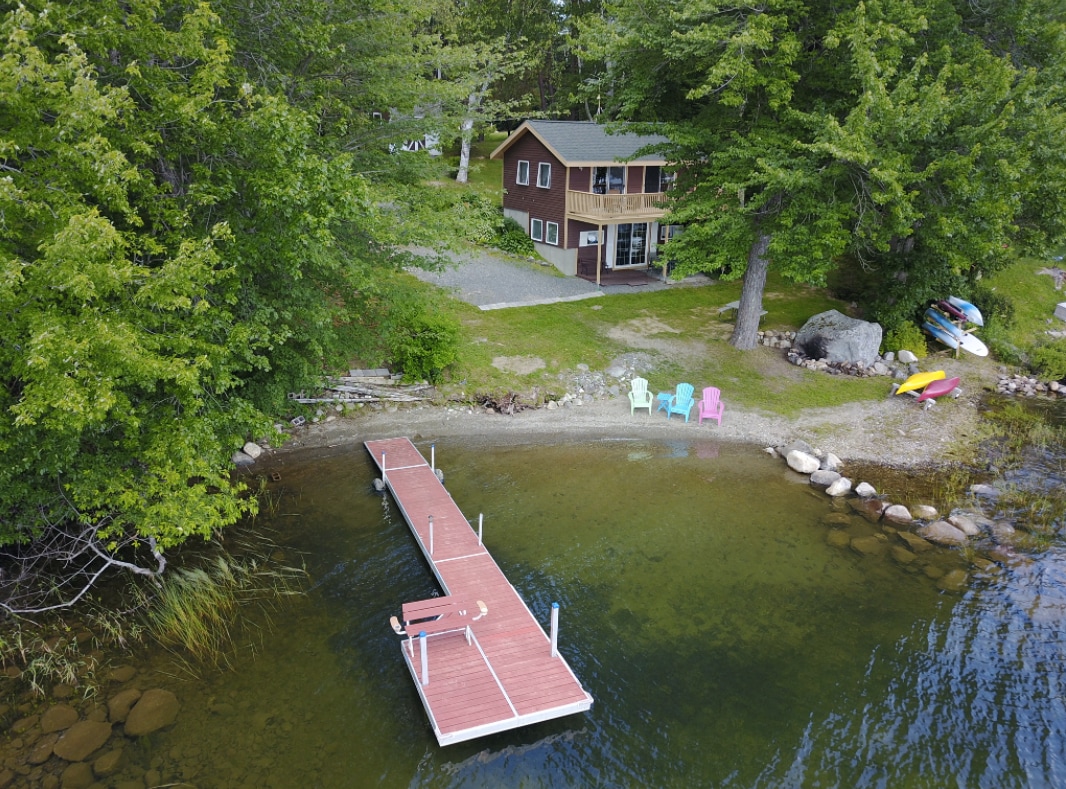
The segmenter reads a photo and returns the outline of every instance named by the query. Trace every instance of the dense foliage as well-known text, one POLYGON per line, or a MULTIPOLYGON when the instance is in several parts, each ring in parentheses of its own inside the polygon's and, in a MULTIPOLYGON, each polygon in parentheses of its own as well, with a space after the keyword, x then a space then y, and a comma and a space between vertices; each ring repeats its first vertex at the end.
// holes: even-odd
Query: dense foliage
POLYGON ((681 166, 672 216, 687 227, 669 251, 681 273, 704 269, 746 279, 734 344, 753 347, 765 268, 770 264, 792 279, 820 285, 837 266, 855 267, 869 311, 890 326, 911 319, 922 302, 952 292, 967 293, 968 283, 1020 253, 1043 251, 1066 234, 1061 194, 1066 183, 1063 92, 1066 39, 1062 17, 1047 0, 979 4, 950 0, 873 0, 845 7, 823 0, 782 0, 754 6, 723 0, 657 3, 653 14, 646 0, 608 2, 604 21, 592 23, 583 40, 604 43, 598 54, 610 65, 596 91, 611 96, 613 117, 654 123, 671 138, 664 152, 681 166))
MULTIPOLYGON (((423 54, 397 19, 366 7, 361 21, 377 20, 374 28, 336 28, 329 3, 299 4, 303 17, 258 15, 250 4, 166 3, 150 0, 30 0, 3 8, 0 24, 0 374, 0 543, 22 543, 63 530, 84 554, 106 559, 126 545, 148 542, 157 553, 194 535, 207 537, 254 507, 229 474, 229 456, 246 441, 270 435, 272 418, 289 393, 318 377, 327 366, 341 367, 366 344, 367 306, 381 301, 380 278, 406 260, 394 245, 429 238, 419 200, 410 197, 424 177, 426 158, 390 155, 388 142, 410 132, 399 123, 387 139, 370 109, 383 105, 389 86, 410 85, 407 75, 423 54), (372 51, 345 72, 334 68, 361 45, 372 51), (308 49, 310 33, 333 32, 308 49), (324 72, 303 71, 320 56, 324 72)), ((410 106, 420 98, 396 89, 393 107, 410 106)), ((439 352, 428 366, 447 361, 439 352)))

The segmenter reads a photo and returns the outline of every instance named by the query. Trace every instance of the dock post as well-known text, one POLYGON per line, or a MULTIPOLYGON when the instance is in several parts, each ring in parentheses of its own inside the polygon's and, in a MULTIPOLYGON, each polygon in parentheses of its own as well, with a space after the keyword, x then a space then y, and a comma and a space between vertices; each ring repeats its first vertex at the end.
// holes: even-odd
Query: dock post
POLYGON ((435 473, 435 443, 431 443, 431 460, 430 467, 435 473))
POLYGON ((478 528, 478 545, 481 546, 482 544, 483 530, 483 513, 479 513, 478 528))
POLYGON ((421 655, 421 669, 422 685, 428 685, 429 680, 428 673, 427 635, 425 631, 420 631, 419 635, 421 655))
POLYGON ((429 514, 429 552, 432 557, 434 550, 434 529, 433 516, 429 514))
POLYGON ((558 657, 557 643, 558 639, 559 602, 553 602, 551 613, 551 657, 558 657))
POLYGON ((387 487, 386 469, 385 465, 386 455, 384 449, 381 454, 381 469, 382 481, 387 487))

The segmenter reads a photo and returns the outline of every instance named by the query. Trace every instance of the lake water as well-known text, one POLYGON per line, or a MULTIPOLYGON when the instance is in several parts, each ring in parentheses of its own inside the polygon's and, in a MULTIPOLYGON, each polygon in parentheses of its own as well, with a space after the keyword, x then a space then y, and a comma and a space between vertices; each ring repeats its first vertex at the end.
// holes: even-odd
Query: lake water
POLYGON ((436 442, 436 459, 454 499, 473 523, 484 512, 486 545, 545 628, 553 600, 561 604, 560 650, 595 701, 590 712, 444 748, 437 745, 387 619, 404 603, 439 591, 393 502, 372 492, 373 467, 362 446, 286 456, 277 467, 276 512, 260 517, 290 560, 302 555, 312 580, 311 593, 284 606, 226 672, 205 671, 191 681, 166 653, 154 657, 154 668, 172 673, 184 706, 175 727, 129 749, 132 761, 157 770, 162 779, 207 787, 691 787, 1066 787, 1066 681, 1062 636, 1066 607, 1066 557, 1060 546, 990 577, 974 577, 963 593, 943 592, 932 577, 965 562, 957 551, 902 566, 888 554, 866 557, 826 541, 832 529, 870 536, 881 529, 857 516, 827 526, 834 505, 757 448, 702 441, 625 441, 499 446, 450 439, 436 442))

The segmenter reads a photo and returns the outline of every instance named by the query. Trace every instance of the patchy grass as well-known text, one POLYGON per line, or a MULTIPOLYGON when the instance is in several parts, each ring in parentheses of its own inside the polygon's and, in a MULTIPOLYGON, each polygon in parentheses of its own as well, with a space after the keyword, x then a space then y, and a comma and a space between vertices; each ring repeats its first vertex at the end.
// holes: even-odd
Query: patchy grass
POLYGON ((1045 339, 1048 329, 1066 329, 1066 323, 1054 317, 1055 304, 1066 301, 1066 290, 1056 290, 1052 275, 1038 273, 1042 270, 1056 268, 1066 269, 1066 261, 1024 259, 987 278, 983 284, 994 293, 1003 294, 1010 298, 1014 308, 1014 323, 1005 330, 1005 339, 1019 348, 1027 348, 1045 339))
MULTIPOLYGON (((790 417, 811 408, 883 398, 887 390, 886 379, 859 379, 815 373, 788 364, 780 350, 761 348, 742 353, 728 344, 733 317, 718 313, 718 307, 739 298, 741 283, 733 282, 700 287, 680 287, 659 291, 609 296, 605 298, 485 312, 450 299, 448 306, 464 324, 462 360, 453 373, 449 394, 470 397, 476 392, 538 388, 541 393, 564 389, 559 374, 572 372, 580 363, 602 370, 623 353, 643 352, 654 366, 647 376, 654 390, 667 390, 683 379, 699 389, 710 384, 728 390, 731 402, 790 417), (543 360, 544 367, 525 374, 506 372, 492 365, 496 357, 530 357, 543 360)), ((788 285, 771 277, 764 302, 763 328, 782 330, 796 329, 812 315, 832 308, 845 312, 846 306, 815 289, 788 285)))

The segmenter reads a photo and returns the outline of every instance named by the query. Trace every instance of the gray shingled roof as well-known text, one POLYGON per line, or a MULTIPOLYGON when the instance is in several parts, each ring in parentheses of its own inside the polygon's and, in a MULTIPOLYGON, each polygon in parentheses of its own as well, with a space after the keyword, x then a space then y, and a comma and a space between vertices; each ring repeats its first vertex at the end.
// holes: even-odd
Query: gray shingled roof
POLYGON ((666 163, 660 154, 648 155, 635 159, 631 159, 633 153, 646 145, 668 141, 666 137, 660 135, 616 134, 607 134, 605 126, 591 122, 543 120, 528 120, 525 124, 551 148, 569 166, 628 160, 639 162, 666 163))

